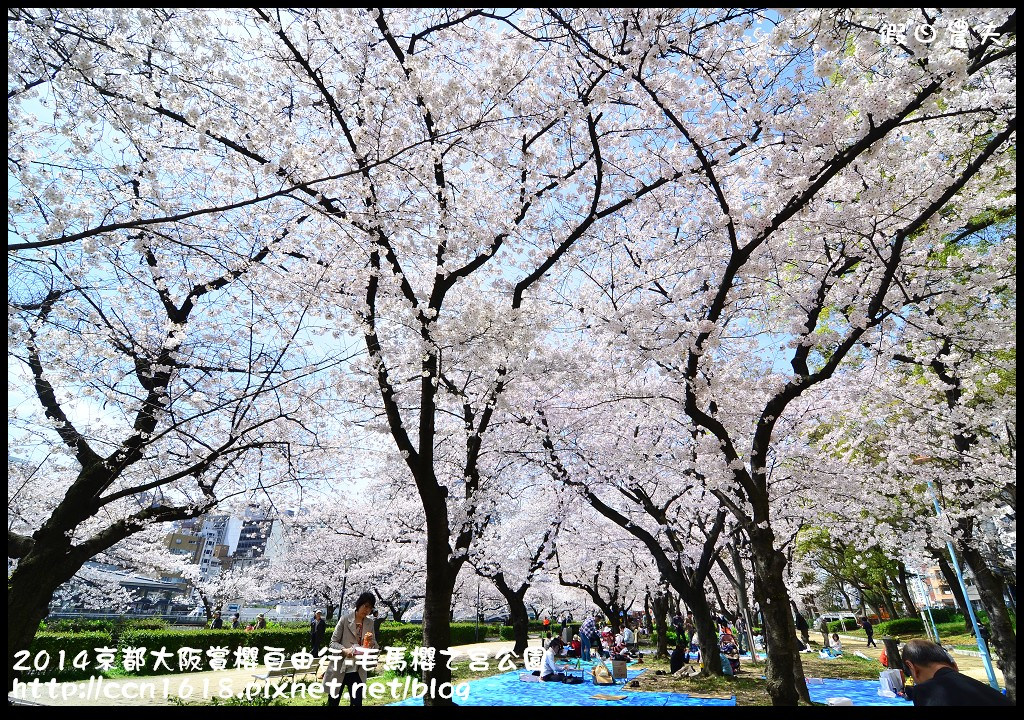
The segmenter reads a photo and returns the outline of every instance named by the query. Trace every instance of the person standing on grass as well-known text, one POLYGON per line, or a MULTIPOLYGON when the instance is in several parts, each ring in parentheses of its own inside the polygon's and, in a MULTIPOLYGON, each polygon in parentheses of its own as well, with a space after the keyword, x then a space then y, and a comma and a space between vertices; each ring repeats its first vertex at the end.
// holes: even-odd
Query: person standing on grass
POLYGON ((806 620, 793 601, 791 601, 792 608, 795 614, 795 624, 796 630, 800 633, 802 641, 805 646, 809 646, 809 625, 806 620))
POLYGON ((328 706, 336 706, 340 703, 342 688, 348 688, 351 707, 361 707, 365 693, 367 668, 367 662, 356 662, 355 658, 364 650, 378 648, 374 630, 374 620, 371 615, 375 606, 375 596, 369 592, 363 592, 357 598, 354 612, 341 617, 331 638, 330 648, 340 652, 342 662, 335 660, 328 665, 323 681, 328 690, 328 706))
POLYGON ((869 619, 865 616, 860 623, 865 632, 867 637, 867 643, 866 647, 877 647, 877 645, 873 639, 874 629, 869 619))
POLYGON ((316 610, 310 624, 311 634, 311 652, 315 657, 318 656, 321 645, 322 645, 326 630, 326 624, 322 616, 321 611, 316 610))

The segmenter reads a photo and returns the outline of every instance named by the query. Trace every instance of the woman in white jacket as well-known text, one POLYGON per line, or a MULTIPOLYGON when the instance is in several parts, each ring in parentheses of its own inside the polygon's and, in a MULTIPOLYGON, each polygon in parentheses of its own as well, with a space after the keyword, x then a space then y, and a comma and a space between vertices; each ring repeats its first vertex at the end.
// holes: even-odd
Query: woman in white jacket
POLYGON ((374 622, 371 616, 375 606, 375 599, 372 593, 364 592, 357 598, 354 612, 340 618, 331 638, 330 650, 341 653, 341 660, 333 660, 325 672, 323 681, 328 690, 328 706, 335 706, 339 704, 343 687, 348 688, 351 706, 361 707, 365 691, 367 668, 365 662, 356 662, 355 658, 367 648, 378 649, 374 628, 374 622))

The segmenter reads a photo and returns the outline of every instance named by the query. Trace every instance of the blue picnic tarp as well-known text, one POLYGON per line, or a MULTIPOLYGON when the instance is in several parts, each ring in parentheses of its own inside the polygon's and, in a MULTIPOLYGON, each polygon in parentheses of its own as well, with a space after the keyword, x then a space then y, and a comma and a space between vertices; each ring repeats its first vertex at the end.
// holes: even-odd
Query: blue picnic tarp
MULTIPOLYGON (((469 693, 466 699, 456 698, 457 704, 469 706, 622 706, 724 706, 735 705, 735 699, 694 698, 684 693, 661 693, 624 690, 623 685, 644 672, 643 668, 628 667, 626 681, 618 680, 615 685, 595 685, 591 679, 588 663, 584 663, 584 682, 580 684, 521 682, 519 676, 523 671, 517 670, 469 682, 469 693), (602 700, 591 697, 598 694, 613 695, 626 695, 623 700, 602 700)), ((399 706, 423 705, 422 698, 410 698, 393 704, 399 706)))
POLYGON ((844 697, 849 698, 855 706, 898 706, 913 707, 913 703, 905 698, 897 697, 891 698, 879 696, 878 691, 880 687, 878 680, 852 680, 823 678, 819 679, 807 678, 807 685, 810 697, 812 701, 826 704, 829 698, 844 697))

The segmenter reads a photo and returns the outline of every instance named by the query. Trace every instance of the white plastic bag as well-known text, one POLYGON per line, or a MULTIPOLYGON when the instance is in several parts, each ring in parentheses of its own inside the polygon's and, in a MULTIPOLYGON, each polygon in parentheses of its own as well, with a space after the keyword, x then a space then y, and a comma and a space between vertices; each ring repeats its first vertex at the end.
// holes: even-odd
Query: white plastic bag
POLYGON ((904 679, 902 673, 897 669, 887 669, 880 672, 879 681, 880 691, 884 691, 891 692, 894 696, 902 691, 904 686, 904 679))
POLYGON ((829 706, 853 706, 854 704, 850 698, 846 697, 831 697, 826 699, 826 704, 829 706))

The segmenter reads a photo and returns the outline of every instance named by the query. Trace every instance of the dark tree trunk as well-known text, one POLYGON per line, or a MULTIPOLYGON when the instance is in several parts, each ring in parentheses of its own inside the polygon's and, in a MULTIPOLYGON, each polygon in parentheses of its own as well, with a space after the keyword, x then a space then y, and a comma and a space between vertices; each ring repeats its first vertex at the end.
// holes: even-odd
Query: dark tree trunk
POLYGON ((726 605, 717 584, 711 576, 709 575, 707 579, 717 600, 719 610, 717 614, 723 616, 723 617, 727 615, 726 605))
MULTIPOLYGON (((432 527, 428 511, 426 567, 426 588, 423 621, 424 646, 434 648, 436 657, 441 658, 440 650, 449 650, 451 637, 451 606, 458 569, 452 569, 448 560, 449 548, 449 537, 446 527, 442 534, 432 527)), ((429 690, 433 680, 436 688, 451 682, 452 672, 446 661, 435 662, 433 669, 422 671, 422 678, 429 689, 424 699, 424 705, 453 705, 453 701, 434 696, 429 690)))
POLYGON ((214 614, 213 606, 209 598, 202 589, 196 588, 203 606, 206 617, 207 623, 212 622, 214 614))
POLYGON ((14 679, 20 675, 14 668, 17 651, 29 650, 40 623, 46 617, 53 594, 60 585, 70 580, 82 565, 67 558, 66 552, 69 547, 66 543, 48 551, 48 545, 52 548, 55 543, 48 543, 45 538, 37 538, 32 549, 20 559, 18 565, 8 580, 8 690, 12 688, 14 679))
POLYGON ((644 608, 645 625, 649 630, 654 628, 651 610, 651 597, 649 592, 645 593, 644 608))
POLYGON ((900 617, 900 615, 896 608, 891 596, 890 588, 883 586, 881 594, 882 602, 891 620, 900 617))
POLYGON ((1002 579, 991 571, 980 552, 973 548, 966 548, 961 551, 964 559, 974 574, 981 602, 988 614, 991 646, 990 651, 994 650, 998 666, 1004 675, 1008 699, 1015 702, 1016 666, 1016 638, 1004 600, 1004 585, 1002 579))
POLYGON ((968 602, 965 596, 955 573, 951 565, 947 549, 929 548, 931 555, 935 559, 944 580, 950 588, 958 607, 963 614, 965 629, 972 630, 971 623, 967 607, 968 602))
POLYGON ((661 658, 665 658, 669 657, 667 632, 667 621, 669 597, 667 593, 661 592, 657 592, 653 597, 652 601, 656 626, 657 644, 656 657, 661 658))
POLYGON ((700 648, 702 669, 709 674, 719 676, 723 675, 714 623, 709 605, 701 594, 697 593, 688 599, 688 607, 693 614, 695 628, 698 635, 698 644, 700 648))
POLYGON ((524 601, 525 594, 529 586, 524 584, 517 590, 513 591, 508 585, 502 573, 496 577, 492 578, 492 582, 505 599, 508 605, 513 629, 515 645, 513 651, 517 655, 522 655, 528 645, 528 635, 529 619, 526 605, 524 601))
POLYGON ((796 646, 796 630, 790 610, 790 600, 784 579, 785 555, 774 549, 774 536, 770 528, 755 528, 751 533, 751 546, 755 577, 754 587, 755 601, 761 609, 764 619, 763 633, 767 644, 767 661, 765 671, 768 691, 774 706, 795 706, 802 700, 809 704, 810 700, 796 646))
POLYGON ((515 644, 513 652, 521 656, 528 644, 528 635, 529 623, 527 609, 520 596, 519 603, 510 603, 510 610, 515 644))
POLYGON ((886 667, 892 669, 899 669, 904 672, 901 659, 898 640, 888 635, 884 635, 882 640, 886 655, 887 662, 886 667))
POLYGON ((899 568, 896 580, 897 589, 900 595, 901 601, 905 608, 908 617, 916 617, 918 614, 918 609, 910 591, 908 575, 906 567, 903 562, 899 562, 898 566, 899 568))

